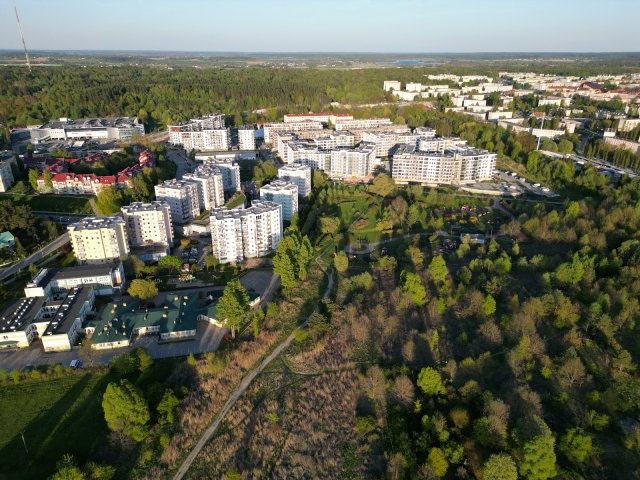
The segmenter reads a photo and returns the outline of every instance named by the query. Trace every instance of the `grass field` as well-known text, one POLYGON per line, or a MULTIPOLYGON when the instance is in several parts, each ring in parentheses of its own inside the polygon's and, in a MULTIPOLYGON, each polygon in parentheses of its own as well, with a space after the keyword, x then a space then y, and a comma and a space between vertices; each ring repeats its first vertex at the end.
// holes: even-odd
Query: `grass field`
POLYGON ((73 454, 80 464, 100 445, 106 443, 107 428, 103 417, 101 398, 110 377, 102 372, 83 375, 0 387, 0 478, 23 480, 48 478, 54 471, 56 462, 66 453, 73 454), (20 433, 23 432, 29 453, 26 454, 20 433))
POLYGON ((91 214, 92 210, 87 197, 77 196, 63 196, 51 194, 30 195, 16 194, 9 194, 5 193, 0 195, 0 201, 9 199, 17 204, 30 206, 33 211, 39 211, 69 213, 82 213, 91 214))

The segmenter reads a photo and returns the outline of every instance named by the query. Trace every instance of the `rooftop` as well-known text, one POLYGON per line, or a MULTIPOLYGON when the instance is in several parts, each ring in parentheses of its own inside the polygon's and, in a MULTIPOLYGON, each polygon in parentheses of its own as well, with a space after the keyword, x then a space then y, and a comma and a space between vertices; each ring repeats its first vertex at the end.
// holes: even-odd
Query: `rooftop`
POLYGON ((134 202, 127 206, 121 206, 122 213, 129 214, 136 212, 159 211, 170 207, 166 202, 162 201, 152 201, 148 203, 134 202))
POLYGON ((222 220, 230 218, 241 218, 246 216, 259 214, 281 209, 280 205, 274 202, 259 200, 254 200, 249 208, 241 209, 232 209, 224 208, 212 209, 210 212, 211 219, 222 220))
POLYGON ((298 191, 297 185, 284 180, 272 180, 271 183, 264 185, 260 188, 261 193, 267 193, 281 192, 286 191, 297 195, 298 191))
MULTIPOLYGON (((58 309, 52 318, 43 335, 49 335, 67 333, 71 328, 74 322, 79 316, 79 312, 83 305, 89 298, 92 291, 92 287, 83 286, 74 288, 68 292, 60 304, 58 309)), ((52 302, 47 302, 47 305, 56 305, 55 300, 52 302)))
POLYGON ((41 128, 47 128, 71 130, 92 129, 113 127, 122 128, 130 128, 136 125, 141 125, 137 117, 105 117, 103 118, 84 118, 80 119, 62 118, 58 120, 51 120, 40 127, 41 128))
POLYGON ((124 225, 124 221, 121 217, 114 216, 110 217, 88 217, 81 220, 73 224, 69 225, 68 229, 79 230, 101 229, 106 228, 111 228, 117 225, 124 225))
POLYGON ((24 330, 33 320, 43 306, 45 301, 45 297, 29 297, 25 298, 20 298, 11 300, 3 306, 0 316, 0 332, 10 332, 24 330))

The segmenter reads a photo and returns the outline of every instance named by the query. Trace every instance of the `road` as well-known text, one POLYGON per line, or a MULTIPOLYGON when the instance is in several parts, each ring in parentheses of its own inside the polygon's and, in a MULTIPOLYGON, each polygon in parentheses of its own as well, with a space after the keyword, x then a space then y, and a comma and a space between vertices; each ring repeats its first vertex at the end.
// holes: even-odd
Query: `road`
MULTIPOLYGON (((230 396, 220 412, 219 412, 214 421, 203 434, 176 472, 173 478, 175 480, 181 480, 188 471, 197 456, 214 434, 226 415, 248 388, 256 377, 293 342, 295 335, 292 333, 281 343, 254 369, 247 375, 243 379, 230 396)), ((321 266, 318 260, 322 254, 315 259, 328 278, 327 288, 323 294, 323 298, 327 297, 333 289, 334 281, 333 271, 327 271, 321 266)), ((300 326, 305 327, 308 319, 307 318, 300 326)))
POLYGON ((176 178, 181 179, 185 173, 190 172, 190 161, 184 152, 180 150, 168 150, 166 155, 168 159, 172 161, 176 164, 177 168, 176 173, 176 178))
POLYGON ((75 223, 87 217, 93 216, 93 214, 69 214, 57 212, 37 211, 31 211, 34 215, 45 220, 49 220, 62 225, 67 225, 75 223))
POLYGON ((70 242, 70 237, 67 231, 56 239, 35 252, 23 260, 11 266, 4 269, 0 272, 0 282, 21 270, 40 260, 59 249, 66 244, 70 242))

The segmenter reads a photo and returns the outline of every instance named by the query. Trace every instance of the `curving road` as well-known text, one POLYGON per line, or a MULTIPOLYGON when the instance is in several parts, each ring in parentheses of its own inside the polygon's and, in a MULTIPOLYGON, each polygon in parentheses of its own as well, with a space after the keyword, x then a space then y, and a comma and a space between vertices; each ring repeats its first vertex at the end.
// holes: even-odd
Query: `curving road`
POLYGON ((68 232, 64 232, 61 236, 51 242, 35 252, 28 257, 17 263, 0 271, 0 281, 2 281, 13 275, 19 271, 27 267, 59 249, 66 244, 70 242, 70 237, 68 232))
MULTIPOLYGON (((248 388, 254 379, 276 358, 292 343, 295 337, 292 333, 282 342, 254 369, 247 375, 242 380, 228 399, 212 424, 207 429, 185 459, 174 475, 173 480, 181 480, 190 468, 197 456, 214 434, 224 418, 229 411, 248 388)), ((323 294, 323 298, 328 296, 333 288, 334 280, 333 272, 330 269, 327 273, 321 265, 322 269, 328 277, 327 288, 323 294)), ((301 326, 306 326, 307 320, 305 320, 301 326)), ((319 264, 317 256, 316 261, 319 264)))

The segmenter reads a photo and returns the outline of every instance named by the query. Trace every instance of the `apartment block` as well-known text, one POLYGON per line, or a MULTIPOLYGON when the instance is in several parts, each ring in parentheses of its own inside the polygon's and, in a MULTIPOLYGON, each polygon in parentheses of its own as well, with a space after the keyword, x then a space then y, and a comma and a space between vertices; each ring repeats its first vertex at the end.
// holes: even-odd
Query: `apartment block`
POLYGON ((335 124, 337 120, 352 120, 353 118, 352 114, 329 113, 308 113, 304 114, 284 114, 284 122, 289 123, 309 121, 313 122, 314 121, 325 123, 333 123, 335 124))
POLYGON ((174 223, 180 224, 184 224, 188 222, 199 215, 200 210, 200 206, 197 183, 189 180, 182 180, 173 179, 164 181, 162 184, 154 186, 157 200, 165 202, 169 204, 171 211, 171 218, 174 223))
POLYGON ((223 159, 213 159, 211 160, 205 160, 203 165, 207 167, 215 167, 220 171, 222 178, 223 190, 226 192, 232 192, 239 191, 241 186, 240 179, 240 168, 239 164, 229 160, 223 159))
POLYGON ((312 183, 312 171, 310 166, 301 164, 293 163, 284 166, 278 169, 278 178, 297 185, 298 189, 298 196, 305 197, 311 193, 312 183))
POLYGON ((283 180, 274 180, 269 184, 263 185, 260 189, 260 199, 276 203, 282 206, 282 214, 283 220, 291 221, 292 217, 298 210, 298 188, 296 184, 283 180))
POLYGON ((401 82, 399 81, 389 80, 391 81, 384 81, 383 84, 383 89, 386 91, 391 91, 393 90, 398 91, 402 89, 401 86, 401 82))
POLYGON ((197 184, 200 207, 206 210, 210 210, 224 205, 224 183, 222 171, 217 167, 209 163, 205 163, 198 166, 193 173, 183 175, 183 179, 195 182, 197 184))
POLYGON ((483 150, 468 148, 459 148, 437 152, 429 152, 419 151, 414 145, 400 145, 393 156, 392 177, 399 184, 414 184, 427 185, 448 184, 452 185, 470 183, 491 179, 495 168, 496 154, 483 150))
POLYGON ((171 209, 168 203, 161 201, 155 201, 148 203, 134 202, 127 206, 123 206, 121 209, 127 228, 129 243, 131 247, 164 246, 166 250, 173 245, 173 231, 171 217, 171 209))
POLYGON ((376 146, 371 143, 362 142, 355 149, 336 149, 331 151, 330 164, 328 172, 330 178, 338 180, 355 181, 365 179, 371 175, 374 169, 379 163, 376 159, 376 146))
POLYGON ((308 165, 313 168, 325 171, 329 168, 331 153, 327 150, 321 150, 314 142, 308 142, 295 141, 291 142, 287 142, 284 148, 284 159, 286 164, 298 163, 308 165))
POLYGON ((67 227, 69 233, 74 254, 78 263, 104 263, 117 261, 129 254, 128 236, 125 221, 119 217, 88 217, 67 227))
POLYGON ((264 138, 265 143, 271 144, 272 140, 271 136, 273 132, 277 132, 290 131, 295 132, 307 130, 321 130, 323 127, 323 123, 319 121, 310 121, 303 121, 284 123, 267 123, 263 124, 264 138))
POLYGON ((9 190, 14 182, 14 178, 12 172, 11 166, 12 164, 11 160, 2 160, 0 163, 0 192, 5 192, 9 190))
POLYGON ((238 128, 238 146, 240 150, 255 150, 256 146, 256 141, 255 130, 253 126, 249 125, 245 125, 238 128))
POLYGON ((335 128, 336 131, 358 129, 363 129, 374 128, 379 126, 388 125, 392 125, 391 119, 387 118, 380 118, 358 119, 341 119, 336 119, 335 128))
POLYGON ((260 257, 274 252, 283 234, 282 215, 282 206, 272 202, 259 200, 253 202, 251 207, 244 209, 236 209, 230 210, 225 208, 213 210, 210 214, 212 245, 212 253, 222 263, 238 262, 248 258, 260 257))
POLYGON ((375 145, 375 155, 378 157, 386 157, 392 155, 397 145, 404 144, 416 146, 420 135, 410 132, 399 133, 387 132, 368 132, 366 131, 362 133, 362 141, 370 143, 375 145))

